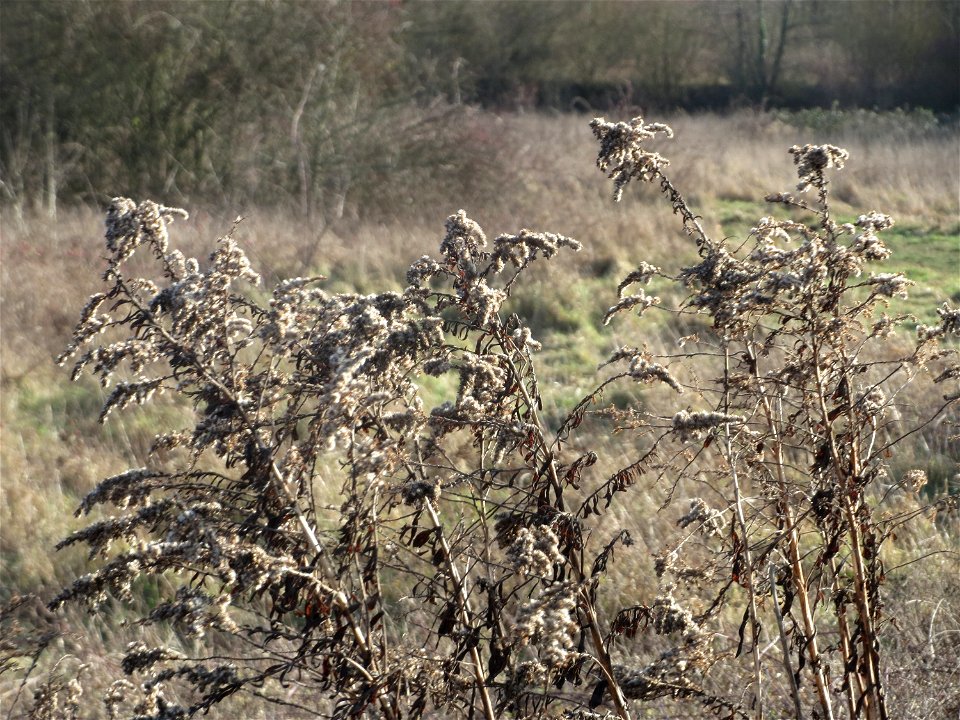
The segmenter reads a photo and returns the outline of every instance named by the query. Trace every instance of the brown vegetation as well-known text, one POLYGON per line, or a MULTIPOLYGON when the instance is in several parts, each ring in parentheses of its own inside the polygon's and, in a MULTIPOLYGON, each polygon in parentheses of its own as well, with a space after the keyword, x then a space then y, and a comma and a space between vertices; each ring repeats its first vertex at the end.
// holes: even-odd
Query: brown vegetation
MULTIPOLYGON (((956 198, 941 179, 918 188, 903 170, 930 158, 944 145, 891 144, 849 185, 837 177, 838 206, 828 205, 827 167, 848 161, 831 146, 795 147, 794 156, 808 193, 779 194, 779 218, 754 221, 737 240, 723 241, 725 204, 739 202, 750 188, 776 186, 789 156, 762 151, 789 131, 767 115, 700 121, 710 130, 691 136, 693 162, 670 153, 685 187, 698 187, 699 172, 712 192, 701 200, 720 220, 700 219, 665 177, 664 163, 645 144, 662 126, 596 123, 602 166, 620 182, 650 180, 665 192, 687 233, 672 232, 670 208, 611 209, 606 188, 588 189, 567 120, 518 119, 516 141, 530 195, 549 190, 553 203, 525 215, 543 223, 550 214, 564 231, 593 245, 571 269, 551 275, 534 260, 559 253, 552 265, 578 245, 562 236, 517 229, 487 244, 479 226, 461 213, 450 218, 437 260, 417 260, 406 277, 406 289, 368 295, 374 282, 366 275, 390 277, 396 261, 383 258, 429 249, 417 228, 359 228, 354 236, 376 238, 362 252, 335 237, 289 234, 290 243, 242 222, 233 234, 256 236, 254 254, 271 263, 268 293, 249 284, 257 280, 233 236, 222 237, 209 261, 193 262, 170 247, 165 224, 172 211, 148 202, 115 201, 108 216, 106 286, 74 336, 83 361, 104 381, 107 406, 143 401, 161 390, 184 401, 137 413, 102 449, 78 440, 92 431, 94 384, 57 402, 41 395, 37 419, 48 413, 51 435, 18 425, 22 455, 12 452, 5 428, 5 471, 17 466, 56 472, 64 479, 41 494, 4 482, 4 520, 50 498, 65 510, 68 498, 86 495, 81 509, 98 513, 99 503, 120 505, 121 515, 98 514, 64 544, 86 543, 99 558, 94 573, 69 586, 55 602, 78 600, 118 608, 115 597, 146 619, 123 632, 138 642, 117 660, 118 639, 88 646, 126 674, 109 688, 79 672, 71 658, 84 656, 55 618, 27 603, 12 607, 3 620, 38 632, 12 632, 11 658, 31 645, 67 659, 20 699, 38 718, 109 713, 175 718, 182 711, 226 704, 227 714, 590 717, 597 705, 626 718, 634 702, 689 714, 923 716, 946 710, 958 700, 938 681, 910 695, 909 682, 956 675, 955 527, 945 486, 921 488, 934 469, 911 457, 925 442, 955 459, 944 400, 957 392, 943 335, 956 331, 956 312, 947 308, 911 344, 884 303, 897 301, 905 282, 896 273, 871 273, 892 230, 884 215, 851 212, 857 196, 889 193, 893 207, 928 228, 955 235, 949 219, 956 198), (614 407, 543 387, 558 380, 569 386, 576 363, 561 363, 548 342, 572 336, 574 346, 601 319, 602 307, 565 317, 566 292, 545 289, 562 278, 616 298, 611 275, 628 262, 634 267, 609 315, 615 335, 586 336, 615 349, 602 384, 614 407), (351 273, 360 292, 325 292, 314 280, 282 281, 286 274, 351 273), (556 135, 538 147, 522 139, 548 127, 556 135), (123 454, 149 469, 122 474, 123 454), (612 318, 622 310, 648 310, 643 320, 612 318), (932 582, 912 569, 940 567, 932 582), (953 388, 932 390, 926 373, 953 388)), ((75 254, 46 304, 31 307, 30 287, 4 280, 4 416, 24 422, 32 393, 31 356, 54 351, 55 332, 20 330, 52 319, 64 326, 88 271, 84 266, 103 250, 63 240, 75 254)), ((45 553, 14 543, 24 591, 67 581, 75 569, 28 566, 45 553)), ((62 253, 55 244, 16 242, 18 269, 42 267, 62 253)), ((510 203, 489 210, 491 218, 523 217, 510 203)))

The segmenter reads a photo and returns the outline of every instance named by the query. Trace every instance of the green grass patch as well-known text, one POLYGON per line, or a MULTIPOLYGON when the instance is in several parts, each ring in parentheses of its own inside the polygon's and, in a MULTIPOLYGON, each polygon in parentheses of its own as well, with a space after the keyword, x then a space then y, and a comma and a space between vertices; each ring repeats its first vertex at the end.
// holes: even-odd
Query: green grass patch
POLYGON ((909 290, 909 299, 900 303, 904 310, 917 316, 920 321, 926 324, 935 324, 937 320, 936 310, 945 300, 954 303, 960 301, 960 234, 948 233, 916 227, 894 227, 883 233, 883 239, 893 253, 887 262, 869 269, 875 272, 901 272, 917 284, 909 290))

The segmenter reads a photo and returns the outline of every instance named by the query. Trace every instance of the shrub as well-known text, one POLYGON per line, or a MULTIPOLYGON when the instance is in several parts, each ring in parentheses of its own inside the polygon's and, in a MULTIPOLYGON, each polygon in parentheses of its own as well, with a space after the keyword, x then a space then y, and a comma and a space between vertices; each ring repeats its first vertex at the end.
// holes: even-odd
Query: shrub
MULTIPOLYGON (((123 511, 74 533, 61 546, 85 543, 102 565, 58 594, 51 606, 77 601, 96 609, 110 597, 130 600, 134 581, 146 575, 170 577, 174 590, 139 622, 172 624, 203 641, 200 654, 135 642, 127 651, 122 668, 140 683, 118 679, 104 698, 112 717, 182 718, 244 693, 299 714, 337 717, 597 717, 601 705, 616 717, 630 718, 632 703, 673 698, 729 717, 774 714, 886 718, 882 544, 925 510, 915 503, 880 517, 877 507, 896 481, 915 495, 924 479, 919 470, 891 478, 886 466, 898 444, 957 401, 955 389, 933 404, 907 400, 933 383, 955 383, 960 371, 945 337, 960 332, 960 311, 942 307, 936 327, 919 327, 917 345, 904 353, 893 333, 907 318, 881 311, 910 285, 901 274, 863 272, 890 254, 880 237, 892 220, 875 211, 843 224, 831 215, 826 171, 844 166, 846 151, 828 145, 793 147, 801 193, 769 196, 791 219, 762 218, 744 243, 712 240, 665 173, 669 162, 646 144, 670 128, 638 119, 621 123, 593 120, 601 168, 614 182, 617 200, 632 180, 658 185, 699 251, 699 262, 674 274, 643 262, 621 282, 605 322, 626 311, 696 314, 711 323, 701 337, 682 338, 680 352, 656 354, 639 343, 613 351, 599 386, 553 428, 542 418, 535 357, 540 344, 505 304, 532 262, 580 247, 562 235, 521 230, 492 241, 462 210, 448 219, 439 254, 412 263, 404 292, 326 294, 318 277, 285 280, 260 301, 259 278, 229 233, 204 265, 170 247, 168 224, 184 211, 118 197, 107 212, 105 291, 90 298, 63 361, 77 355, 74 378, 88 370, 113 389, 100 415, 171 392, 193 404, 195 423, 157 435, 148 465, 106 479, 83 500, 79 513, 108 503, 123 511), (662 483, 684 508, 678 534, 655 560, 658 593, 616 605, 628 590, 603 581, 633 542, 611 511, 628 499, 641 478, 662 483), (623 382, 663 385, 684 396, 682 411, 600 410, 603 389, 623 382), (639 437, 613 460, 591 449, 594 408, 639 437), (456 395, 435 403, 420 389, 426 378, 450 375, 456 395), (649 283, 678 286, 686 296, 675 308, 643 289, 649 283), (138 275, 131 260, 138 249, 151 253, 153 272, 138 275)), ((955 499, 935 497, 934 510, 948 510, 955 499)))

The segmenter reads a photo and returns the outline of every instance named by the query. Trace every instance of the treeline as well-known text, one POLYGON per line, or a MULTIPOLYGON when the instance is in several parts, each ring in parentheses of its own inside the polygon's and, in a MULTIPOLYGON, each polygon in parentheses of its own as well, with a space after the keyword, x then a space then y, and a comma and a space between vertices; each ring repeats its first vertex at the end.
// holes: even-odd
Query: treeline
POLYGON ((874 108, 923 107, 939 112, 952 112, 960 102, 960 3, 955 0, 650 0, 638 2, 540 2, 411 4, 407 45, 433 61, 435 86, 445 87, 449 96, 466 98, 487 105, 532 105, 560 109, 604 109, 618 103, 639 104, 647 108, 722 109, 735 105, 796 108, 833 105, 874 108))
POLYGON ((0 13, 0 197, 20 211, 38 204, 55 213, 58 202, 101 201, 116 193, 231 204, 284 204, 308 216, 341 217, 348 213, 392 211, 436 187, 474 193, 496 167, 497 141, 475 125, 469 107, 579 111, 685 108, 852 106, 887 108, 907 106, 952 113, 960 103, 960 0, 830 2, 826 0, 678 0, 662 2, 378 2, 23 0, 4 3, 0 13))
POLYGON ((406 188, 433 182, 458 182, 468 188, 472 174, 449 166, 455 147, 472 146, 462 141, 465 126, 451 121, 450 114, 464 112, 439 98, 432 102, 420 90, 416 67, 402 41, 402 13, 388 4, 304 2, 140 2, 60 0, 4 3, 2 19, 2 108, 0 112, 3 195, 20 208, 41 204, 54 213, 58 202, 80 200, 101 203, 120 193, 172 202, 203 202, 240 208, 250 203, 287 205, 308 216, 340 215, 363 204, 379 208, 402 202, 406 188))

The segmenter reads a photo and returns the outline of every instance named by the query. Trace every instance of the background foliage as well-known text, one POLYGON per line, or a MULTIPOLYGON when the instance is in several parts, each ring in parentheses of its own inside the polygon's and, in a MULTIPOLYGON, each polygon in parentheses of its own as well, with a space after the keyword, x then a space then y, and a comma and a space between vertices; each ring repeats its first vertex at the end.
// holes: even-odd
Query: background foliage
POLYGON ((700 110, 750 105, 772 107, 924 107, 940 113, 955 111, 960 97, 960 3, 955 0, 848 2, 797 0, 565 3, 516 2, 496 4, 462 2, 424 3, 238 2, 13 0, 2 11, 0 179, 3 199, 19 209, 38 203, 53 211, 58 201, 105 201, 119 193, 238 207, 279 203, 322 218, 396 211, 443 187, 475 195, 496 154, 489 137, 476 128, 465 105, 504 110, 604 111, 616 107, 700 110))

